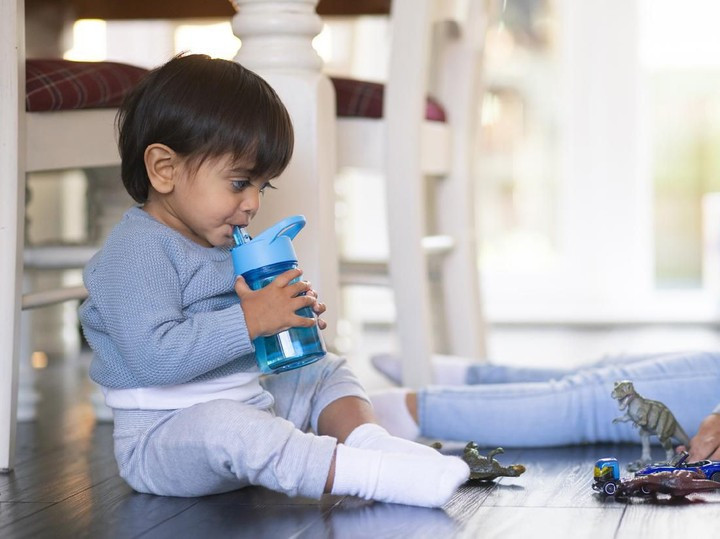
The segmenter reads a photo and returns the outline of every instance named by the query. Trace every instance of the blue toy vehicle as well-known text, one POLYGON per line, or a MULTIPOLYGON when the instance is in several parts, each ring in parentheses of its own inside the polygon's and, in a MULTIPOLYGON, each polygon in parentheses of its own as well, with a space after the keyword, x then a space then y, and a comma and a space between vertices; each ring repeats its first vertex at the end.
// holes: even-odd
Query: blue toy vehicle
POLYGON ((720 461, 715 461, 705 460, 687 463, 688 451, 679 452, 669 463, 658 463, 649 465, 635 473, 635 476, 643 476, 659 472, 679 470, 689 470, 701 472, 706 478, 720 483, 720 461))
POLYGON ((630 478, 620 478, 620 467, 617 458, 602 458, 597 461, 594 468, 594 480, 592 488, 608 496, 625 497, 635 495, 647 496, 657 491, 656 487, 652 485, 652 481, 647 482, 630 478))
POLYGON ((594 479, 592 488, 608 496, 613 496, 623 498, 630 496, 646 496, 658 493, 670 494, 672 496, 687 496, 688 494, 707 491, 715 491, 720 489, 720 462, 707 460, 690 463, 686 463, 688 456, 687 452, 683 452, 674 457, 671 462, 653 464, 635 473, 634 477, 620 478, 620 468, 616 458, 602 458, 597 461, 594 468, 594 479))
POLYGON ((602 458, 597 461, 594 468, 594 480, 592 488, 609 496, 614 496, 621 485, 619 464, 616 458, 602 458))

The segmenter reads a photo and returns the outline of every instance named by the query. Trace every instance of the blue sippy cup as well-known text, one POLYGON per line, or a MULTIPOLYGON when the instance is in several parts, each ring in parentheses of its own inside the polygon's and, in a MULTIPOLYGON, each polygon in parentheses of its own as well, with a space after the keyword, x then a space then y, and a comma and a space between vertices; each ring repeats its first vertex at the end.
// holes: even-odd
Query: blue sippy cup
MULTIPOLYGON (((243 228, 235 227, 233 234, 236 245, 231 251, 235 275, 241 275, 252 290, 258 290, 273 281, 277 275, 297 267, 298 261, 291 241, 305 225, 307 221, 303 215, 296 215, 282 220, 252 239, 243 228)), ((277 373, 301 367, 316 361, 326 354, 326 348, 318 327, 316 325, 311 327, 294 327, 274 335, 257 337, 253 341, 258 365, 263 373, 277 373)), ((315 315, 310 307, 305 307, 295 312, 301 316, 314 319, 315 315)))

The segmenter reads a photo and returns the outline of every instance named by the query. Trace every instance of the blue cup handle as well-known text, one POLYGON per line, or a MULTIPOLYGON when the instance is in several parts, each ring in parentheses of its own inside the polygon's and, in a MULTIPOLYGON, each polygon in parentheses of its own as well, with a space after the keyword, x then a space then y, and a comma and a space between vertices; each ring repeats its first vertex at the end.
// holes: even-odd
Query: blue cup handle
POLYGON ((281 237, 286 237, 293 239, 306 224, 306 218, 302 215, 296 215, 284 219, 264 231, 259 235, 254 238, 254 240, 266 241, 270 243, 281 237))

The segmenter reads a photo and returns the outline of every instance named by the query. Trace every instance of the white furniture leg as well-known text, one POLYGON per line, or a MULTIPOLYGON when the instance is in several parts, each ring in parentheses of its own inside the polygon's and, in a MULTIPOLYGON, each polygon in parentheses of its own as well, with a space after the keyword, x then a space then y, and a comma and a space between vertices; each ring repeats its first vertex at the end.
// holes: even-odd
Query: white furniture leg
POLYGON ((426 235, 426 217, 425 180, 421 167, 421 128, 425 111, 425 97, 423 92, 408 92, 406 88, 424 88, 428 74, 428 61, 431 21, 431 0, 394 0, 392 4, 393 35, 389 70, 394 74, 387 82, 384 103, 384 115, 387 124, 385 166, 390 255, 389 262, 391 284, 394 291, 404 386, 418 388, 431 382, 430 358, 434 348, 433 330, 427 260, 421 241, 426 235))
POLYGON ((477 128, 481 55, 485 31, 485 20, 482 2, 474 1, 467 7, 467 16, 459 23, 448 23, 438 30, 436 48, 443 53, 433 64, 436 70, 430 80, 436 83, 429 89, 444 105, 448 117, 452 138, 449 173, 436 181, 438 233, 454 238, 454 247, 443 259, 442 277, 444 306, 449 349, 451 354, 478 359, 485 359, 485 324, 481 304, 475 219, 475 204, 473 168, 477 128))
POLYGON ((0 5, 0 215, 0 472, 10 471, 14 466, 19 345, 20 341, 20 312, 21 298, 25 184, 24 163, 24 151, 20 142, 25 140, 24 123, 24 2, 20 0, 4 0, 0 5))
POLYGON ((307 219, 307 225, 294 241, 300 267, 328 307, 323 319, 329 324, 323 335, 329 347, 334 341, 339 303, 339 284, 334 211, 335 199, 333 182, 335 173, 335 105, 334 90, 328 77, 321 72, 322 60, 312 47, 312 39, 321 31, 322 23, 315 10, 317 0, 289 0, 279 1, 235 0, 236 14, 233 19, 233 31, 243 41, 235 60, 259 74, 275 89, 291 115, 295 134, 295 150, 289 166, 276 183, 280 191, 267 193, 263 207, 251 227, 254 234, 288 215, 303 214, 307 219))

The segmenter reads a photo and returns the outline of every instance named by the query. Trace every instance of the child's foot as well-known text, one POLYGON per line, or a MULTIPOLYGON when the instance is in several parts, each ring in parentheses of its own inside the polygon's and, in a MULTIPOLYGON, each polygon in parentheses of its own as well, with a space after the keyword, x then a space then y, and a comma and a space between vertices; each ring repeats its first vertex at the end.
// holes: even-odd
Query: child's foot
POLYGON ((419 427, 409 410, 407 404, 407 396, 409 390, 401 388, 393 388, 375 393, 369 395, 373 408, 374 413, 380 426, 387 430, 389 434, 408 440, 414 440, 419 437, 420 433, 419 427))
POLYGON ((469 466, 458 457, 440 455, 426 456, 382 452, 374 450, 358 449, 338 444, 335 459, 335 470, 332 494, 341 495, 354 495, 365 499, 385 502, 428 507, 438 507, 446 503, 461 484, 469 479, 469 466))
POLYGON ((344 443, 348 446, 361 449, 373 449, 387 452, 413 454, 424 456, 442 456, 438 451, 428 446, 405 439, 393 436, 385 429, 377 424, 371 423, 367 423, 355 428, 346 439, 344 443))
MULTIPOLYGON (((440 385, 463 385, 467 383, 468 368, 472 365, 477 363, 469 359, 455 356, 435 354, 431 358, 433 378, 433 383, 440 385)), ((399 385, 402 385, 402 368, 401 359, 396 356, 388 354, 379 354, 371 357, 371 362, 376 369, 384 375, 391 381, 399 385)))

